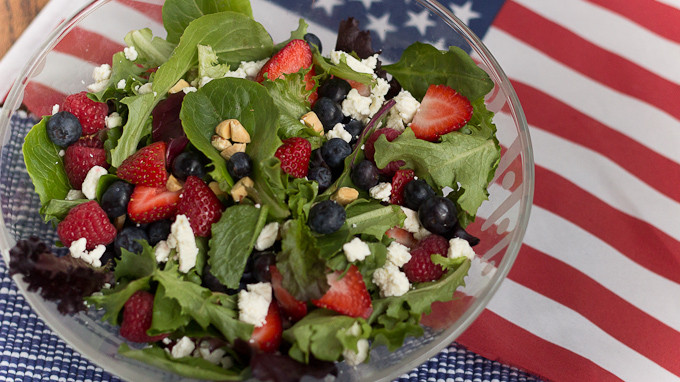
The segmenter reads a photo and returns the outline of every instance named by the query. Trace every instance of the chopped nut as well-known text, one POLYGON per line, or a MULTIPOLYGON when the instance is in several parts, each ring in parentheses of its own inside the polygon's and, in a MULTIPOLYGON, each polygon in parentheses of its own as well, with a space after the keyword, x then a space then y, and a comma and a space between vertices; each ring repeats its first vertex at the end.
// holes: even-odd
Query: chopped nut
POLYGON ((209 183, 209 187, 217 197, 218 196, 226 195, 224 191, 220 188, 218 182, 214 181, 213 181, 209 183))
POLYGON ((245 198, 248 194, 248 188, 251 188, 255 185, 251 178, 245 177, 239 180, 231 189, 230 193, 235 202, 239 202, 245 198))
POLYGON ((331 199, 343 206, 345 206, 357 199, 359 194, 357 190, 353 188, 349 187, 342 187, 337 190, 337 192, 331 196, 331 199))
POLYGON ((126 215, 122 215, 117 217, 116 217, 113 222, 113 224, 117 231, 121 231, 123 229, 126 219, 126 215))
POLYGON ((302 122, 308 127, 313 129, 314 131, 319 132, 323 132, 324 130, 323 125, 314 111, 310 111, 302 116, 301 118, 301 122, 302 122))
POLYGON ((212 146, 216 149, 220 151, 222 151, 231 146, 233 144, 227 139, 223 138, 216 134, 212 136, 211 141, 212 146))
POLYGON ((228 160, 231 156, 237 152, 245 152, 246 148, 246 144, 244 143, 236 143, 226 148, 226 149, 220 152, 220 154, 223 158, 228 160))
POLYGON ((232 119, 230 123, 231 131, 231 139, 233 142, 244 143, 250 143, 251 139, 248 132, 238 120, 232 119))
POLYGON ((183 184, 176 178, 172 175, 170 175, 167 180, 166 185, 167 190, 173 192, 181 190, 183 188, 183 184))
POLYGON ((190 85, 186 80, 182 79, 180 79, 169 91, 170 94, 174 94, 179 92, 183 90, 184 88, 189 87, 190 87, 190 85))
POLYGON ((231 130, 230 121, 232 121, 228 119, 221 122, 216 126, 215 130, 216 134, 225 139, 230 139, 231 137, 231 130))

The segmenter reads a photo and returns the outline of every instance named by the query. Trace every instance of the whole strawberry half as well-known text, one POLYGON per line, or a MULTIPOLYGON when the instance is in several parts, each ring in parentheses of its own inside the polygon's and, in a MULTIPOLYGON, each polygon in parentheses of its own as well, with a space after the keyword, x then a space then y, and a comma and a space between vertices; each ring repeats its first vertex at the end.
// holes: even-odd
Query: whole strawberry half
POLYGON ((151 187, 136 185, 134 189, 127 207, 128 215, 133 222, 140 223, 148 223, 164 219, 168 219, 175 216, 180 198, 180 191, 168 191, 165 186, 159 187, 151 187))
POLYGON ((115 228, 109 220, 106 214, 96 201, 90 201, 71 208, 67 215, 57 226, 57 233, 61 242, 66 247, 70 247, 71 243, 81 238, 85 238, 87 241, 86 249, 91 250, 100 245, 108 245, 115 239, 117 232, 115 228))
POLYGON ((421 240, 411 251, 411 260, 403 266, 403 270, 410 282, 422 282, 438 280, 444 274, 444 270, 440 265, 434 264, 431 260, 431 255, 438 254, 445 257, 448 251, 449 243, 444 237, 438 235, 432 234, 421 240))
POLYGON ((252 347, 264 352, 272 352, 277 351, 281 343, 283 329, 282 322, 278 307, 276 303, 272 301, 263 325, 254 329, 249 342, 252 347))
POLYGON ((203 237, 210 237, 212 224, 217 222, 221 218, 223 206, 215 194, 204 181, 195 176, 189 176, 186 181, 177 207, 177 214, 184 214, 188 219, 195 235, 203 237))
POLYGON ((283 144, 276 150, 275 155, 281 162, 281 169, 286 173, 296 178, 303 178, 307 176, 310 158, 311 156, 311 144, 306 139, 299 137, 294 137, 283 140, 283 144))
POLYGON ((67 96, 62 105, 62 110, 70 112, 77 117, 81 124, 83 135, 88 135, 93 134, 105 128, 105 119, 108 114, 108 107, 106 103, 98 102, 92 100, 87 97, 87 92, 84 91, 67 96))
POLYGON ((282 285, 283 278, 281 274, 275 266, 272 265, 269 267, 271 275, 271 282, 275 298, 284 314, 286 315, 288 319, 294 322, 303 318, 307 313, 307 303, 298 300, 289 292, 282 285))
POLYGON ((433 141, 437 140, 440 136, 459 129, 465 125, 471 118, 473 111, 473 107, 468 99, 451 88, 445 85, 430 85, 424 97, 418 110, 414 116, 411 127, 416 137, 424 140, 433 141))
MULTIPOLYGON (((256 81, 262 83, 265 79, 265 73, 267 74, 266 79, 273 80, 281 78, 286 74, 296 73, 303 69, 309 68, 313 63, 313 58, 311 50, 306 41, 299 39, 292 40, 278 52, 271 57, 260 70, 256 77, 256 81)), ((306 90, 312 90, 315 85, 313 67, 304 77, 306 90)), ((309 97, 309 100, 312 104, 318 97, 315 90, 309 97)))
POLYGON ((155 342, 166 338, 169 334, 162 334, 154 336, 149 336, 146 331, 151 327, 152 321, 154 296, 149 291, 139 290, 134 293, 125 303, 123 309, 123 319, 120 328, 120 335, 129 341, 142 343, 151 342, 155 342))
POLYGON ((319 307, 329 309, 348 316, 368 319, 373 311, 371 299, 361 274, 355 265, 351 265, 349 269, 343 276, 343 272, 337 271, 327 275, 327 280, 330 286, 329 290, 319 299, 310 301, 315 305, 319 307))
POLYGON ((91 147, 86 144, 79 141, 67 147, 63 158, 65 171, 71 185, 75 189, 81 189, 83 181, 91 168, 95 166, 100 166, 107 169, 111 166, 106 161, 106 152, 103 148, 91 147))
POLYGON ((395 175, 393 176, 391 184, 392 184, 391 194, 390 198, 389 203, 393 204, 402 205, 404 204, 404 188, 410 181, 414 179, 415 175, 414 170, 408 169, 402 169, 396 171, 395 175))
POLYGON ((168 174, 166 170, 165 154, 166 152, 166 142, 160 141, 151 144, 142 148, 124 160, 118 168, 117 173, 118 177, 131 183, 151 187, 158 187, 165 186, 168 179, 168 174))

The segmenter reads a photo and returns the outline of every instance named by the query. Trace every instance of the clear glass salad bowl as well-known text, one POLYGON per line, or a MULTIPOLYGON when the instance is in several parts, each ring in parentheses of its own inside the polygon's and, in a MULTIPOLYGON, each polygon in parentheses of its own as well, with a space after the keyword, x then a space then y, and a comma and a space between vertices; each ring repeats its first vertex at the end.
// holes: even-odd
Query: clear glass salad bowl
MULTIPOLYGON (((427 11, 429 21, 423 37, 418 28, 402 25, 413 31, 408 37, 390 38, 389 30, 373 30, 373 48, 382 50, 381 60, 388 63, 397 61, 403 49, 415 41, 428 42, 442 49, 453 44, 469 52, 481 68, 487 71, 495 86, 487 98, 487 108, 496 113, 495 122, 503 153, 496 175, 489 188, 490 196, 478 212, 477 221, 468 227, 468 231, 481 239, 464 288, 456 292, 460 297, 448 303, 435 303, 432 314, 424 319, 425 337, 408 339, 395 353, 379 347, 372 351, 369 362, 356 367, 340 366, 339 380, 383 381, 395 378, 424 362, 457 338, 482 311, 509 271, 519 250, 528 220, 533 193, 534 176, 531 144, 526 122, 516 94, 499 64, 479 39, 445 7, 435 1, 415 0, 407 3, 408 11, 420 14, 427 11)), ((8 253, 17 241, 36 234, 53 243, 56 235, 51 225, 44 224, 39 215, 40 203, 25 169, 20 148, 27 130, 12 129, 10 122, 21 106, 29 101, 23 95, 47 85, 65 94, 81 91, 90 83, 93 67, 103 63, 100 59, 105 44, 74 39, 77 29, 96 30, 123 44, 122 38, 129 30, 151 27, 155 35, 165 36, 160 21, 149 26, 147 17, 140 17, 141 12, 157 12, 163 0, 94 1, 63 22, 48 38, 35 57, 29 60, 10 92, 0 114, 0 134, 3 143, 0 164, 0 198, 1 206, 0 245, 5 264, 9 264, 8 253), (80 60, 68 61, 60 44, 81 49, 80 60)), ((72 316, 59 315, 54 303, 44 301, 38 294, 26 292, 26 286, 17 275, 15 280, 34 310, 57 333, 76 350, 106 370, 126 380, 139 381, 179 381, 185 378, 118 356, 117 349, 122 340, 115 328, 99 320, 100 314, 93 310, 72 316)), ((364 2, 346 0, 345 4, 327 5, 312 0, 280 1, 251 0, 255 19, 264 25, 276 42, 286 40, 301 16, 309 22, 309 31, 320 37, 326 54, 334 45, 339 21, 350 16, 357 18, 364 29, 368 23, 364 2), (336 5, 344 10, 328 15, 336 5)), ((47 114, 58 100, 32 97, 31 109, 47 114)), ((371 6, 375 14, 388 14, 388 3, 374 2, 371 6)))

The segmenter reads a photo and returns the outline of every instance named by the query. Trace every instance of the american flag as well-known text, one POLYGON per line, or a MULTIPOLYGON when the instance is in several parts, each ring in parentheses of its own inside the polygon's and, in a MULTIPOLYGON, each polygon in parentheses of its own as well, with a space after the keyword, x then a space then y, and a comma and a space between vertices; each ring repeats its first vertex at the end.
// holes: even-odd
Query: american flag
MULTIPOLYGON (((680 381, 680 3, 676 0, 444 0, 440 1, 479 35, 507 73, 520 99, 530 126, 536 165, 535 196, 531 219, 516 263, 487 308, 457 342, 489 358, 508 363, 548 379, 563 381, 680 381)), ((308 7, 310 22, 322 27, 338 14, 358 16, 361 27, 370 30, 376 43, 389 53, 389 41, 418 33, 424 41, 440 45, 442 37, 430 31, 433 16, 424 10, 413 11, 414 0, 279 0, 281 8, 308 7)), ((79 27, 72 40, 59 43, 56 64, 86 73, 122 49, 123 30, 104 30, 94 21, 79 27), (96 49, 100 57, 83 61, 83 49, 96 49)), ((52 104, 60 102, 65 94, 79 90, 69 85, 46 87, 37 76, 27 87, 25 102, 37 114, 49 113, 52 104)), ((115 7, 135 7, 155 33, 163 35, 158 4, 115 0, 110 17, 115 17, 115 7)), ((72 8, 85 2, 53 0, 47 7, 59 2, 72 8)), ((292 29, 281 26, 284 37, 292 29)))

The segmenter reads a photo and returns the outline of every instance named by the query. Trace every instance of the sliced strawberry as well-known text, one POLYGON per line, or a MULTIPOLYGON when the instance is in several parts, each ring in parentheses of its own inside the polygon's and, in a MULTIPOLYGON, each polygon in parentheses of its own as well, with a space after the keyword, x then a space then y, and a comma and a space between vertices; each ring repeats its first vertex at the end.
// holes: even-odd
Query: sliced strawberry
POLYGON ((296 73, 302 69, 309 68, 312 64, 312 53, 306 41, 299 39, 292 40, 278 52, 271 57, 260 70, 256 77, 256 81, 262 83, 265 79, 265 72, 267 75, 267 79, 272 80, 282 78, 284 74, 296 73))
POLYGON ((309 94, 308 99, 309 103, 310 101, 311 106, 313 106, 318 98, 318 93, 316 89, 313 88, 317 85, 313 77, 316 75, 314 68, 312 66, 312 69, 306 74, 304 78, 305 82, 305 88, 306 90, 310 90, 315 89, 309 94))
POLYGON ((144 147, 124 160, 118 168, 117 173, 118 177, 131 183, 151 187, 158 187, 165 186, 168 178, 165 159, 166 142, 160 141, 144 147))
POLYGON ((351 265, 349 269, 343 276, 343 272, 338 271, 328 274, 327 278, 330 288, 320 299, 310 301, 315 305, 322 308, 326 308, 351 317, 360 317, 368 319, 373 311, 372 304, 369 293, 364 282, 363 277, 355 265, 351 265))
POLYGON ((392 188, 389 203, 393 204, 402 205, 404 204, 404 188, 410 181, 414 179, 415 175, 414 170, 408 169, 400 169, 402 170, 397 170, 395 174, 392 179, 392 188))
POLYGON ((424 97, 418 110, 414 116, 411 127, 417 138, 432 141, 436 141, 440 136, 459 129, 465 125, 470 119, 472 115, 473 108, 469 100, 455 91, 455 90, 445 85, 430 85, 424 97))
POLYGON ((254 348, 264 352, 273 352, 278 350, 281 342, 283 329, 280 315, 277 304, 273 301, 272 301, 263 325, 254 329, 249 342, 254 348))
POLYGON ((296 178, 303 178, 307 176, 311 153, 311 145, 309 141, 301 137, 292 137, 282 141, 282 145, 278 147, 274 155, 281 161, 281 169, 286 173, 296 178))
POLYGON ((177 206, 177 214, 183 214, 187 216, 193 231, 195 235, 203 237, 210 237, 212 224, 217 222, 220 218, 222 214, 222 204, 214 193, 203 180, 195 176, 189 176, 184 184, 184 188, 177 206))
POLYGON ((370 95, 371 91, 370 87, 367 84, 360 82, 352 80, 346 80, 350 85, 352 88, 357 90, 361 96, 367 97, 370 95))
POLYGON ((137 223, 148 223, 164 219, 171 218, 175 216, 180 198, 180 191, 171 192, 167 190, 165 186, 161 187, 150 187, 138 185, 134 188, 128 207, 128 214, 131 220, 137 223))
POLYGON ((387 236, 393 239, 397 242, 407 247, 412 249, 416 246, 417 242, 412 233, 405 230, 405 229, 398 227, 394 227, 384 232, 387 236))
POLYGON ((282 283, 283 278, 281 274, 275 266, 272 265, 269 267, 271 275, 271 282, 275 298, 284 314, 293 322, 298 321, 304 317, 307 313, 307 307, 306 303, 298 300, 289 292, 283 288, 282 283))

